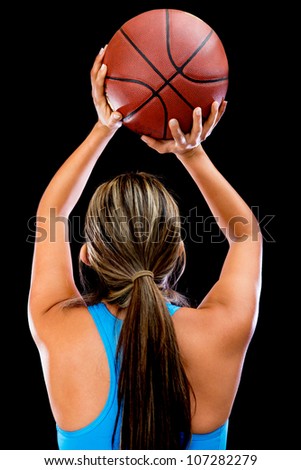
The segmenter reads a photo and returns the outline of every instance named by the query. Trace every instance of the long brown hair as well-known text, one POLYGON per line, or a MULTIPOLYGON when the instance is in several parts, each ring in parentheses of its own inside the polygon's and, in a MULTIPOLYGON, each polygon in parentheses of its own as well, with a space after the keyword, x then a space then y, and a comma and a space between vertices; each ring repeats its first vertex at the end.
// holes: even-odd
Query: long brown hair
POLYGON ((181 225, 178 207, 174 199, 157 177, 143 172, 122 174, 99 186, 91 199, 86 216, 85 231, 88 258, 95 278, 89 280, 81 263, 81 278, 85 288, 85 298, 88 305, 103 301, 127 310, 119 338, 116 360, 119 364, 118 413, 115 424, 115 435, 118 423, 121 422, 120 449, 185 449, 191 437, 190 387, 182 362, 172 321, 166 305, 167 301, 179 304, 185 303, 185 299, 175 291, 175 286, 185 267, 185 250, 181 235, 181 225), (142 270, 152 271, 154 277, 145 276, 134 279, 135 274, 142 270))

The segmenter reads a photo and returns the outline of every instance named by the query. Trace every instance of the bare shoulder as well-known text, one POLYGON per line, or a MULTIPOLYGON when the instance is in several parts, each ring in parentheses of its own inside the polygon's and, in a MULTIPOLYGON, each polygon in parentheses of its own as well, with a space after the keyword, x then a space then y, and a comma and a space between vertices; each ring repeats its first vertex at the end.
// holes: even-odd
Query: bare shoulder
POLYGON ((93 319, 89 311, 85 306, 79 307, 66 308, 62 305, 58 304, 38 319, 40 323, 36 332, 35 341, 39 350, 46 384, 53 414, 58 425, 65 429, 72 430, 78 429, 92 422, 99 414, 105 404, 109 389, 109 367, 105 348, 93 319))
POLYGON ((66 307, 65 303, 59 303, 50 309, 50 310, 35 321, 30 323, 30 327, 32 335, 38 347, 61 350, 65 348, 69 350, 80 347, 85 343, 89 344, 93 338, 98 339, 98 333, 93 320, 86 306, 80 306, 66 307))
POLYGON ((200 404, 193 419, 193 429, 198 433, 206 433, 223 423, 229 416, 234 398, 236 394, 244 361, 247 344, 240 327, 231 324, 232 319, 228 320, 223 307, 219 305, 194 308, 182 307, 172 316, 178 343, 186 373, 195 395, 196 402, 200 404))
POLYGON ((51 309, 41 318, 39 327, 33 334, 35 341, 40 353, 43 368, 46 372, 47 377, 46 381, 53 380, 52 386, 59 390, 59 384, 65 383, 69 378, 70 383, 81 383, 83 374, 88 374, 85 378, 89 377, 89 370, 93 378, 92 371, 101 363, 106 370, 107 365, 106 354, 103 342, 88 308, 84 306, 67 308, 63 305, 58 304, 51 309))
POLYGON ((209 351, 220 351, 224 352, 232 350, 235 352, 244 352, 251 338, 251 332, 245 328, 244 323, 235 321, 233 317, 227 313, 222 305, 216 304, 211 306, 201 306, 197 308, 186 307, 182 307, 172 316, 179 344, 186 349, 199 349, 209 351))
POLYGON ((201 327, 205 328, 218 327, 218 325, 224 322, 224 319, 221 310, 220 306, 209 307, 205 306, 205 307, 200 306, 196 308, 188 307, 182 307, 176 311, 173 317, 175 325, 181 325, 181 329, 182 327, 185 332, 186 329, 190 330, 196 328, 197 330, 201 327))
POLYGON ((206 308, 200 308, 182 307, 172 316, 173 320, 176 331, 179 338, 187 339, 187 341, 192 341, 195 336, 198 340, 201 336, 204 338, 209 337, 208 336, 213 329, 216 334, 219 324, 216 311, 212 311, 212 309, 206 308))

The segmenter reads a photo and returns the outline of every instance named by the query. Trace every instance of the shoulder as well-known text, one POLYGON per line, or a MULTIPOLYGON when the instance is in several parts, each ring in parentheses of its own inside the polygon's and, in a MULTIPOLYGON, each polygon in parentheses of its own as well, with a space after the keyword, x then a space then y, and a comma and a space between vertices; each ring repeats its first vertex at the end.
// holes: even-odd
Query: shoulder
POLYGON ((215 305, 195 308, 187 307, 182 307, 177 310, 173 316, 174 325, 179 343, 186 344, 190 349, 192 344, 199 349, 227 351, 231 349, 237 352, 244 350, 248 344, 250 336, 243 323, 233 321, 232 316, 227 316, 222 305, 217 304, 215 305))
POLYGON ((175 321, 180 322, 185 322, 190 326, 201 323, 206 323, 210 324, 215 320, 217 311, 216 312, 216 308, 210 308, 201 306, 196 308, 183 306, 179 306, 181 307, 177 307, 174 316, 175 321))
POLYGON ((62 302, 55 305, 42 316, 34 321, 30 321, 30 329, 34 340, 39 348, 64 349, 65 346, 71 348, 81 344, 93 335, 97 334, 92 316, 85 305, 73 306, 66 306, 66 302, 62 302))

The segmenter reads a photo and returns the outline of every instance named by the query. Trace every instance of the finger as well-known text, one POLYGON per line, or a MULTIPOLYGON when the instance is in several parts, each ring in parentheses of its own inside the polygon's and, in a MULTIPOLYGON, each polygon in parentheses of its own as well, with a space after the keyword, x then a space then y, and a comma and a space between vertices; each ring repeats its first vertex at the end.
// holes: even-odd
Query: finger
POLYGON ((202 108, 198 107, 194 109, 193 114, 193 123, 190 135, 190 138, 191 144, 196 144, 200 142, 201 135, 202 131, 202 108))
POLYGON ((103 63, 102 63, 100 68, 97 74, 97 75, 96 79, 98 84, 100 84, 104 82, 107 71, 107 65, 103 63))
POLYGON ((142 134, 141 139, 142 141, 146 143, 149 147, 160 153, 162 153, 164 152, 161 152, 162 146, 164 143, 164 141, 161 141, 153 138, 149 136, 143 135, 142 134))
POLYGON ((103 59, 105 52, 107 48, 107 43, 105 46, 101 48, 98 54, 99 57, 101 57, 101 61, 103 59))
POLYGON ((153 148, 154 148, 155 145, 159 143, 158 140, 155 139, 149 136, 143 135, 141 136, 141 140, 147 144, 149 146, 153 148))
POLYGON ((169 126, 172 136, 175 141, 177 145, 182 146, 186 144, 186 138, 181 129, 179 123, 176 119, 171 119, 169 122, 169 126))
POLYGON ((223 100, 219 108, 218 114, 215 122, 215 126, 216 126, 218 122, 219 122, 223 115, 226 109, 228 102, 224 100, 223 100))
POLYGON ((208 137, 211 133, 216 123, 217 115, 218 117, 219 103, 216 101, 214 101, 211 106, 211 111, 209 116, 205 122, 204 123, 202 133, 202 138, 203 140, 208 137))
POLYGON ((101 48, 94 61, 90 74, 91 74, 91 78, 96 79, 97 74, 101 67, 103 58, 107 47, 107 45, 105 45, 105 46, 101 48))
POLYGON ((104 89, 105 79, 107 71, 107 66, 104 64, 102 64, 93 81, 92 80, 92 85, 95 90, 95 96, 96 94, 98 98, 103 97, 104 97, 104 89))
POLYGON ((219 109, 219 105, 218 101, 214 101, 211 106, 211 111, 209 116, 207 120, 208 127, 212 128, 215 124, 217 117, 219 109))

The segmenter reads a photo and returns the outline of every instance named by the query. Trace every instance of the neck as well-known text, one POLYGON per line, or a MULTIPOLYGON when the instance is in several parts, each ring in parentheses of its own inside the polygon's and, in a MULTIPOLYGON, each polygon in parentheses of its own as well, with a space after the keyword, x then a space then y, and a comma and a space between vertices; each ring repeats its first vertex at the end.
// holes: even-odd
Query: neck
POLYGON ((103 301, 106 307, 113 316, 115 316, 120 319, 124 319, 126 314, 127 309, 123 308, 125 309, 120 308, 118 305, 108 303, 107 301, 103 301))

